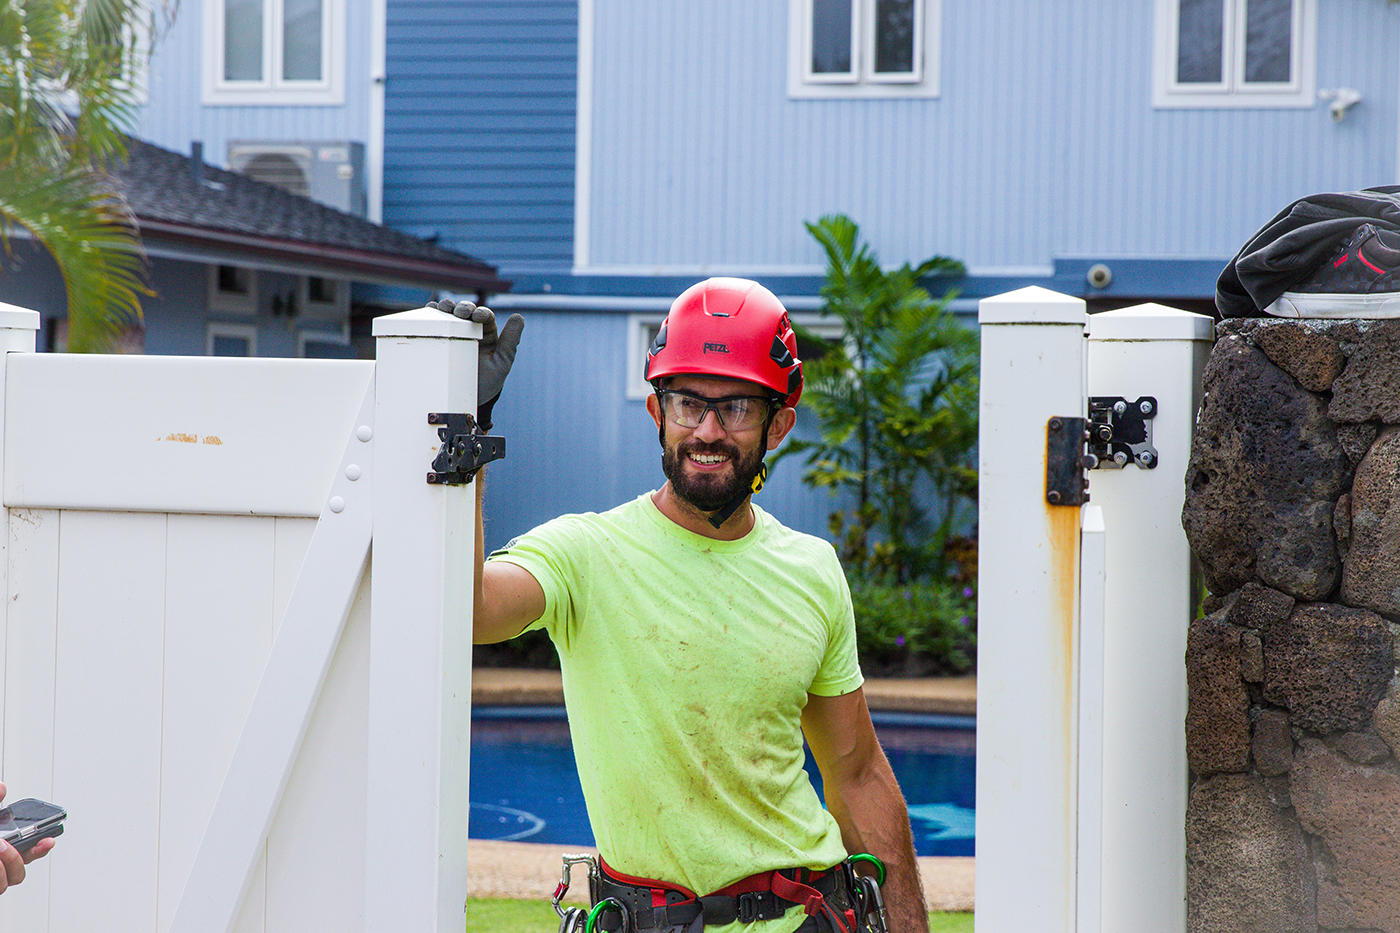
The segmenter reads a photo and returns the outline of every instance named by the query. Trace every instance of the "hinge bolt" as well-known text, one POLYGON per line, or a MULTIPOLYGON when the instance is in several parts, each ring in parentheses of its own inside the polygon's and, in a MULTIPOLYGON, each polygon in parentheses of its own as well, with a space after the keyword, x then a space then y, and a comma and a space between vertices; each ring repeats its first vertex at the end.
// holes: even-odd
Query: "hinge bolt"
POLYGON ((1129 456, 1123 451, 1118 451, 1113 454, 1113 461, 1120 466, 1126 465, 1129 456))
POLYGON ((1120 415, 1125 414, 1127 409, 1126 401, 1120 400, 1114 403, 1113 408, 1114 413, 1120 415))
POLYGON ((1147 415, 1152 413, 1153 409, 1153 404, 1149 401, 1145 400, 1140 403, 1139 408, 1142 414, 1147 415))
POLYGON ((1062 428, 1062 421, 1058 418, 1052 418, 1049 422, 1048 428, 1053 432, 1059 432, 1062 428))
POLYGON ((1061 500, 1061 493, 1057 490, 1049 490, 1046 495, 1047 501, 1053 504, 1058 504, 1061 500))

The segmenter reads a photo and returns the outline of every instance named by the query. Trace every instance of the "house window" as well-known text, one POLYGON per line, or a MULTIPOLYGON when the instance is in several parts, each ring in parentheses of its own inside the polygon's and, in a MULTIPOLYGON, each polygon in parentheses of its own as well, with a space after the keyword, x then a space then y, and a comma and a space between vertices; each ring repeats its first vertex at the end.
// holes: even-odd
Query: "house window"
POLYGON ((253 270, 245 267, 219 264, 209 267, 208 308, 213 311, 252 315, 256 312, 257 302, 256 276, 253 270))
POLYGON ((349 292, 348 283, 342 280, 318 276, 306 276, 298 278, 298 306, 308 319, 342 321, 347 319, 349 304, 349 292))
POLYGON ((207 328, 206 347, 206 354, 210 356, 229 357, 250 357, 256 355, 256 329, 253 325, 210 323, 207 328))
POLYGON ((789 97, 806 98, 934 97, 938 95, 938 61, 941 0, 789 0, 789 97))
POLYGON ((1316 0, 1157 0, 1154 106, 1161 107, 1313 107, 1316 0))
POLYGON ((205 104, 335 104, 343 102, 344 12, 344 0, 205 0, 205 104))

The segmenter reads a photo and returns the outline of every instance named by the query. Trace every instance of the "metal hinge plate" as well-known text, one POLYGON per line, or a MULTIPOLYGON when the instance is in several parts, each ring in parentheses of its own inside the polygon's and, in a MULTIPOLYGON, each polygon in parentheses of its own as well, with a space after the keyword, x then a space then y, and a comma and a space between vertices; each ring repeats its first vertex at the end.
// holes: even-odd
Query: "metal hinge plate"
POLYGON ((486 463, 503 458, 505 454, 505 438, 479 433, 474 416, 466 413, 444 413, 432 412, 427 415, 428 424, 440 426, 437 433, 443 442, 432 462, 432 470, 427 473, 427 484, 461 485, 469 482, 486 463))
POLYGON ((1157 399, 1151 396, 1143 396, 1132 402, 1118 396, 1097 396, 1089 398, 1089 452, 1096 459, 1089 469, 1122 469, 1132 462, 1142 469, 1154 469, 1158 462, 1158 454, 1152 443, 1152 420, 1157 412, 1157 399))
POLYGON ((1081 417, 1056 416, 1048 419, 1046 433, 1046 470, 1045 497, 1048 504, 1060 506, 1081 506, 1089 500, 1088 481, 1085 471, 1089 468, 1089 458, 1084 449, 1088 436, 1088 419, 1081 417))

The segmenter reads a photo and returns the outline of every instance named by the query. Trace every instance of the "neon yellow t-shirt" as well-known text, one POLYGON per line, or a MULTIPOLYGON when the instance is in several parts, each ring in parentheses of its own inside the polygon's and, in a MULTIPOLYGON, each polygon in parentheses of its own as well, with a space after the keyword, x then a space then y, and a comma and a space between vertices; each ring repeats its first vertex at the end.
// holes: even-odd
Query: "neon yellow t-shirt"
MULTIPOLYGON (((846 694, 861 686, 850 595, 835 553, 826 541, 789 529, 755 506, 755 527, 739 541, 718 541, 690 532, 665 517, 646 494, 607 512, 561 516, 514 540, 490 558, 515 563, 533 575, 545 592, 546 611, 530 628, 546 628, 559 652, 574 751, 594 837, 607 864, 628 875, 671 881, 704 895, 759 871, 795 867, 825 869, 846 857, 837 824, 823 807, 805 772, 800 717, 809 693, 826 696, 846 694)), ((785 933, 799 925, 804 915, 796 908, 783 918, 759 924, 706 927, 706 933, 746 930, 785 933)))

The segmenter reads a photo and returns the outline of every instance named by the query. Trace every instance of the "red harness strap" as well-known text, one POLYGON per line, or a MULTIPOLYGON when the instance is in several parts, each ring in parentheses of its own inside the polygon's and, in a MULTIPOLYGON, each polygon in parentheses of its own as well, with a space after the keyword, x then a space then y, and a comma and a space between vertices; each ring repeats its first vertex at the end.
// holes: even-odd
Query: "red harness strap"
MULTIPOLYGON (((839 933, 856 933, 856 913, 851 910, 838 910, 826 902, 825 895, 809 884, 825 877, 831 872, 798 868, 790 871, 797 877, 790 878, 778 870, 760 872, 730 884, 706 896, 737 897, 744 894, 770 892, 783 900, 802 906, 807 917, 824 913, 839 933)), ((670 901, 671 906, 691 903, 700 899, 693 891, 682 886, 658 880, 626 875, 608 866, 600 855, 599 864, 602 872, 616 881, 650 890, 653 908, 668 907, 667 892, 683 895, 683 899, 670 901)))

